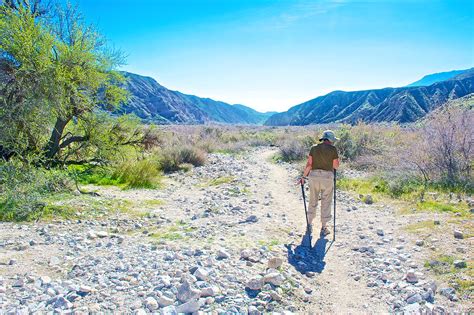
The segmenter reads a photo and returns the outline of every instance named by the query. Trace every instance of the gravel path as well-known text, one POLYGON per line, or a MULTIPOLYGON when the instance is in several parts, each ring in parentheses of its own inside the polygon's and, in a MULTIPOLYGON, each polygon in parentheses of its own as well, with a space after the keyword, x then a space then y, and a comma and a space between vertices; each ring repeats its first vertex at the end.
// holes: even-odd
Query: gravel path
MULTIPOLYGON (((270 163, 273 149, 264 148, 254 150, 243 156, 211 155, 209 163, 188 173, 167 176, 163 190, 122 190, 111 187, 98 187, 101 200, 130 200, 148 203, 143 216, 129 216, 117 212, 105 219, 87 219, 27 224, 0 223, 0 313, 42 313, 55 310, 63 313, 110 312, 159 313, 168 314, 201 312, 259 314, 268 312, 289 313, 385 313, 401 311, 418 314, 421 310, 440 312, 468 311, 469 304, 464 301, 457 302, 458 297, 448 288, 438 287, 423 268, 423 255, 428 249, 402 229, 412 217, 397 216, 391 207, 379 204, 368 205, 344 192, 338 194, 337 240, 333 244, 332 237, 316 239, 314 249, 310 251, 300 246, 305 221, 300 189, 294 182, 299 173, 292 165, 270 163)), ((470 240, 453 240, 469 254, 470 240)))

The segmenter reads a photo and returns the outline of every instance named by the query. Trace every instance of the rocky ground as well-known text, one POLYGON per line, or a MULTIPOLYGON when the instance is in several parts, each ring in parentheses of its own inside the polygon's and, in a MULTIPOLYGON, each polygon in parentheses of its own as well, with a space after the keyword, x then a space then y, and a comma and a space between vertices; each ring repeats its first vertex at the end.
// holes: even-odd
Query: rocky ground
MULTIPOLYGON (((394 207, 380 203, 368 204, 345 192, 338 193, 337 238, 332 243, 332 234, 325 238, 314 236, 313 249, 309 250, 300 245, 305 222, 300 186, 294 184, 299 172, 291 165, 271 163, 272 149, 262 148, 240 156, 211 155, 209 163, 190 172, 168 176, 161 190, 122 190, 112 187, 90 187, 98 190, 97 204, 120 200, 141 206, 127 212, 118 211, 99 216, 82 216, 78 213, 78 219, 22 224, 0 223, 0 313, 10 314, 55 311, 64 313, 109 312, 159 313, 168 314, 201 312, 258 314, 270 312, 285 313, 376 313, 433 311, 437 313, 472 311, 472 296, 459 296, 452 287, 437 280, 424 266, 427 258, 437 251, 453 250, 463 258, 456 262, 456 268, 464 268, 472 259, 472 238, 449 231, 449 237, 437 240, 432 233, 414 234, 406 231, 406 225, 433 219, 429 214, 397 215, 394 207)), ((445 217, 441 216, 436 218, 444 224, 445 217)))

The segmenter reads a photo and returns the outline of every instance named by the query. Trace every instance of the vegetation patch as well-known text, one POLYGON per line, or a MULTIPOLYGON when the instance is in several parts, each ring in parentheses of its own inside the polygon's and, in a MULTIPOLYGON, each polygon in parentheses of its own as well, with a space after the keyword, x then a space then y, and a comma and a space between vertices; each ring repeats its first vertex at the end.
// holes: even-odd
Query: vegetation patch
POLYGON ((221 177, 214 178, 206 182, 199 185, 198 186, 202 187, 217 186, 230 183, 234 181, 236 177, 232 176, 223 176, 221 177))
POLYGON ((281 244, 279 240, 273 239, 269 240, 260 240, 256 243, 260 246, 264 246, 266 247, 271 251, 273 251, 274 247, 280 244, 281 244))
POLYGON ((162 228, 155 231, 150 235, 153 239, 160 240, 173 241, 187 239, 190 237, 188 234, 196 231, 196 228, 191 226, 187 223, 183 221, 178 221, 173 225, 162 228))
POLYGON ((460 294, 472 295, 474 292, 474 261, 467 261, 465 267, 461 268, 455 266, 455 261, 461 258, 449 255, 441 255, 425 262, 424 266, 436 275, 441 280, 449 283, 460 294))
POLYGON ((412 233, 421 232, 419 231, 434 229, 436 226, 433 220, 426 220, 428 221, 415 222, 417 223, 410 224, 404 228, 407 231, 412 233))

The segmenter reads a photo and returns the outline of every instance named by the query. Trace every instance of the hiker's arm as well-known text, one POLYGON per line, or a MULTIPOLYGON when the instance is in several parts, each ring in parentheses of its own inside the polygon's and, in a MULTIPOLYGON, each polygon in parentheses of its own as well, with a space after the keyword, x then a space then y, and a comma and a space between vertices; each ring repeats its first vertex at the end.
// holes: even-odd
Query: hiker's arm
POLYGON ((338 159, 334 159, 333 162, 333 167, 334 169, 338 169, 340 165, 339 159, 337 158, 338 159))
POLYGON ((312 166, 312 157, 313 156, 309 155, 308 158, 306 165, 306 166, 303 173, 303 177, 307 177, 309 174, 311 170, 312 166))

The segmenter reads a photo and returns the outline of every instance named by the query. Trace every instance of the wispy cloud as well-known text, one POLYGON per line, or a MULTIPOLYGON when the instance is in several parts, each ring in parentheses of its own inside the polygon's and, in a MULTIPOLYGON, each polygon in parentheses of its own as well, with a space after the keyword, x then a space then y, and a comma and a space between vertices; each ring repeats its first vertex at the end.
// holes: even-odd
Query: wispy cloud
POLYGON ((278 28, 285 28, 289 27, 293 24, 298 22, 312 17, 329 13, 329 12, 347 4, 349 2, 346 0, 319 0, 313 1, 303 0, 301 1, 297 1, 284 12, 282 13, 274 19, 273 27, 278 28))

